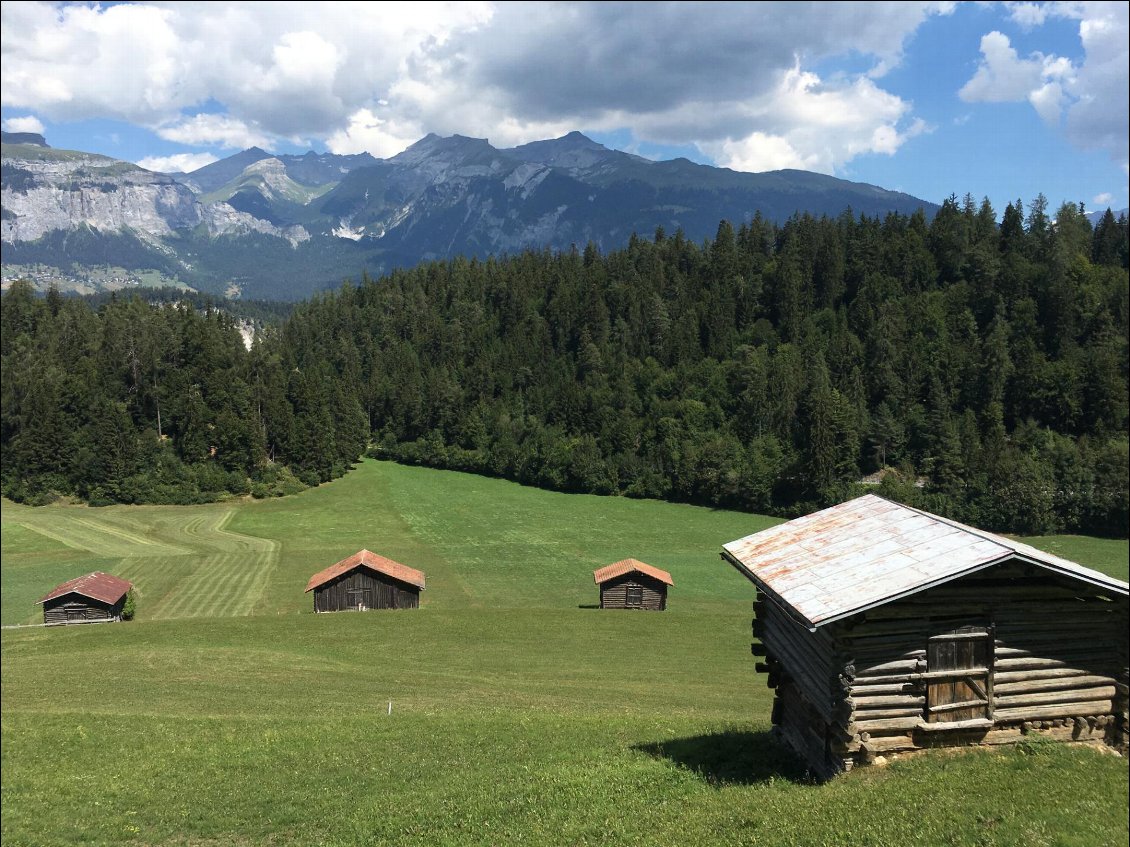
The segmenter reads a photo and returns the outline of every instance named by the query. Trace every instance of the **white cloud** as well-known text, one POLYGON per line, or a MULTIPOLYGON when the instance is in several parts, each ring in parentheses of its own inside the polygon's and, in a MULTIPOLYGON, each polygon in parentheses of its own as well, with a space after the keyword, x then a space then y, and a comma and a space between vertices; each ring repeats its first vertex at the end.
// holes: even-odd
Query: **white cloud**
POLYGON ((174 124, 157 128, 157 135, 163 139, 183 144, 199 146, 215 146, 231 149, 241 149, 255 146, 272 147, 271 136, 247 125, 243 121, 219 114, 198 114, 174 124))
POLYGON ((1111 203, 1113 196, 1110 192, 1104 192, 1095 196, 1092 200, 1092 204, 1096 206, 1105 206, 1111 203))
POLYGON ((381 157, 427 132, 481 136, 502 147, 575 130, 631 127, 638 142, 689 144, 724 151, 727 163, 799 160, 832 171, 862 152, 894 153, 915 131, 911 104, 880 88, 879 79, 900 63, 904 47, 927 17, 953 12, 950 2, 900 2, 857 4, 734 4, 538 3, 206 3, 79 5, 4 3, 0 31, 5 71, 0 90, 6 108, 33 110, 54 122, 104 116, 143 125, 180 144, 273 147, 279 139, 314 138, 339 151, 366 149, 381 157), (829 85, 803 73, 830 58, 863 56, 870 68, 829 85), (804 86, 797 104, 781 100, 780 80, 795 70, 794 84, 804 86))
POLYGON ((1127 129, 1130 118, 1130 87, 1127 70, 1130 65, 1130 3, 1086 4, 1086 15, 1080 24, 1080 36, 1086 56, 1070 90, 1076 100, 1067 110, 1066 127, 1069 140, 1081 148, 1107 150, 1126 172, 1130 156, 1130 134, 1127 129))
POLYGON ((724 166, 737 170, 755 172, 784 169, 805 169, 809 164, 802 155, 783 136, 754 132, 748 136, 736 141, 728 139, 722 142, 715 158, 724 166))
POLYGON ((1022 2, 1005 3, 1009 12, 1011 19, 1025 29, 1029 29, 1043 25, 1049 14, 1049 7, 1047 3, 1022 2))
POLYGON ((750 112, 759 128, 742 137, 699 145, 721 165, 740 170, 760 171, 789 167, 834 174, 856 156, 868 153, 893 154, 909 139, 929 130, 921 119, 911 119, 906 127, 900 129, 912 108, 908 102, 879 88, 870 78, 862 77, 846 85, 826 87, 816 74, 794 68, 783 75, 778 87, 751 107, 750 112))
POLYGON ((1036 89, 1029 92, 1027 98, 1040 116, 1046 123, 1054 125, 1058 123, 1061 117, 1066 96, 1060 83, 1049 82, 1036 89))
POLYGON ((975 74, 959 91, 960 98, 967 102, 1015 102, 1027 99, 1049 81, 1070 79, 1074 70, 1069 60, 1058 57, 1034 53, 1032 58, 1024 59, 1020 58, 1007 36, 994 30, 982 37, 980 48, 983 58, 975 74))
POLYGON ((218 160, 216 156, 208 153, 180 153, 166 156, 153 156, 140 159, 136 162, 141 168, 160 173, 189 173, 214 162, 218 160))
POLYGON ((332 134, 327 140, 327 148, 334 154, 353 154, 367 152, 379 158, 388 158, 404 150, 423 135, 417 127, 401 129, 392 126, 386 121, 378 117, 372 110, 366 108, 359 110, 350 116, 347 127, 332 134))
POLYGON ((1053 126, 1063 125, 1068 140, 1078 148, 1106 150, 1125 172, 1130 172, 1130 133, 1126 132, 1130 114, 1130 84, 1127 69, 1130 65, 1130 4, 1123 2, 1091 2, 1085 3, 1009 4, 1012 19, 1026 28, 1038 27, 1051 17, 1079 21, 1079 36, 1085 55, 1077 64, 1066 58, 1034 52, 1027 59, 1019 56, 1006 35, 995 31, 981 38, 982 61, 974 75, 959 92, 962 99, 971 102, 1029 102, 1044 121, 1053 126))
POLYGON ((3 121, 3 129, 10 132, 21 133, 30 133, 43 134, 45 130, 43 123, 37 117, 29 115, 30 116, 14 117, 10 118, 3 121))

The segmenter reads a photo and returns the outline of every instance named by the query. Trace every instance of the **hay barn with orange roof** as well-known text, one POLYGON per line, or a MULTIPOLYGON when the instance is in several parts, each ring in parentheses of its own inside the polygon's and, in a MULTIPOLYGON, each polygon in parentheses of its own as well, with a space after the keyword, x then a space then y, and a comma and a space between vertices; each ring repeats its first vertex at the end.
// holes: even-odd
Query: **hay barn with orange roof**
POLYGON ((367 550, 361 551, 313 575, 309 581, 305 592, 314 592, 314 611, 319 612, 348 611, 364 611, 376 609, 412 609, 420 607, 420 593, 425 587, 425 576, 422 572, 367 550))

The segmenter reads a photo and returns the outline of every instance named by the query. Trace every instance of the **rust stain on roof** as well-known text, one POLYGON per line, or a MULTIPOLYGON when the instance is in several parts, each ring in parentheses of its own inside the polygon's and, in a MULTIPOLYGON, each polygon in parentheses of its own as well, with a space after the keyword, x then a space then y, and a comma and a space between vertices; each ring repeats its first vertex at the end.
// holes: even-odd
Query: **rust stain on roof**
POLYGON ((79 594, 111 605, 115 604, 132 588, 132 584, 125 580, 103 572, 94 572, 62 583, 36 603, 41 604, 69 593, 79 594))
POLYGON ((594 571, 594 580, 596 584, 601 584, 613 578, 632 572, 638 572, 652 577, 673 587, 673 581, 671 575, 665 571, 632 558, 628 558, 603 567, 594 571))
POLYGON ((308 592, 358 567, 364 567, 372 571, 386 575, 400 581, 417 587, 423 590, 425 586, 425 576, 423 572, 364 549, 357 553, 311 576, 305 591, 308 592))
POLYGON ((1017 556, 1062 575, 1127 595, 1128 584, 1016 541, 871 495, 867 495, 768 529, 724 545, 725 556, 759 587, 779 597, 813 627, 826 623, 1017 556))

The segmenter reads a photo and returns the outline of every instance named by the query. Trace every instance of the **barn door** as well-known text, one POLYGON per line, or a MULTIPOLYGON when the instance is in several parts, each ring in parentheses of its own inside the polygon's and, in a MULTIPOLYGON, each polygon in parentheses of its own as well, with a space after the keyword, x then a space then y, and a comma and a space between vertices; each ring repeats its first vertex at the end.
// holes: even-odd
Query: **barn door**
POLYGON ((643 603, 643 588, 640 586, 630 586, 626 587, 626 605, 630 607, 640 607, 643 603))
POLYGON ((76 605, 70 605, 65 607, 66 619, 69 622, 81 622, 86 620, 86 611, 84 607, 76 605))
POLYGON ((988 629, 967 627, 960 631, 932 637, 928 642, 927 657, 927 723, 949 723, 992 719, 992 633, 988 629))
POLYGON ((355 610, 365 610, 371 607, 371 592, 367 589, 361 588, 347 589, 347 600, 349 608, 355 610))

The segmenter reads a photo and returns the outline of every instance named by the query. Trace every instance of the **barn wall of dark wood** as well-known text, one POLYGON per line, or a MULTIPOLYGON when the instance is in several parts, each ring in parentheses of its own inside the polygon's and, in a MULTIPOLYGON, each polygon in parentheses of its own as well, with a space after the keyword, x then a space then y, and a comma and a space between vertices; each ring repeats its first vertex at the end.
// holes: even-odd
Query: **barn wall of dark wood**
POLYGON ((649 610, 664 610, 666 606, 667 584, 643 574, 633 573, 620 576, 601 584, 600 588, 601 608, 637 608, 649 610), (628 588, 639 588, 641 596, 640 604, 628 606, 628 588))
POLYGON ((402 609, 419 608, 419 589, 388 577, 359 567, 314 590, 314 604, 316 612, 323 612, 364 609, 402 609))
POLYGON ((763 646, 768 656, 780 664, 798 690, 827 723, 832 721, 832 682, 833 678, 832 651, 833 644, 827 633, 818 630, 814 633, 795 621, 781 606, 764 596, 760 596, 754 605, 755 614, 753 633, 763 646))
POLYGON ((95 599, 75 594, 69 594, 46 601, 43 605, 44 624, 82 623, 92 621, 110 621, 119 619, 124 605, 124 597, 116 604, 107 604, 95 599))
MULTIPOLYGON (((831 759, 843 755, 847 766, 887 752, 937 746, 1008 743, 1035 732, 1064 740, 1104 740, 1117 746, 1126 746, 1128 625, 1126 597, 1051 575, 1048 570, 1014 561, 877 608, 811 633, 775 612, 772 604, 759 603, 755 631, 762 639, 771 684, 778 683, 778 711, 787 710, 790 696, 803 695, 807 711, 798 709, 796 721, 813 722, 810 736, 827 729, 831 759), (792 686, 782 699, 780 680, 789 680, 792 686)), ((811 761, 812 744, 805 744, 798 751, 811 761)))

